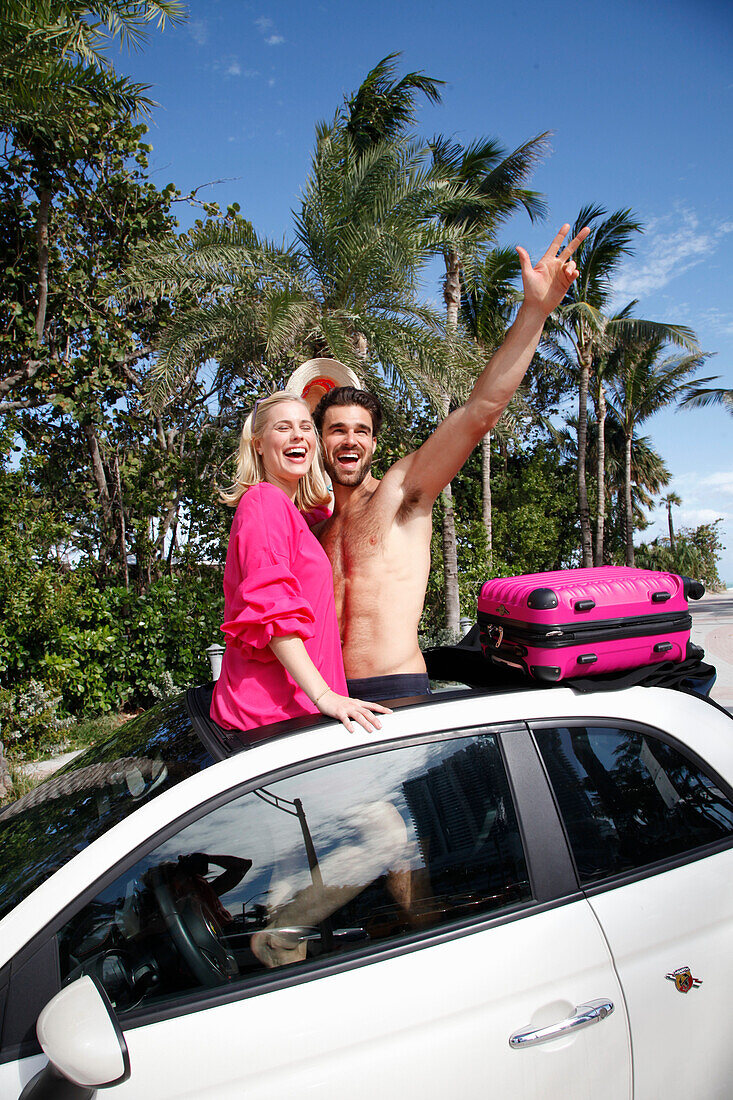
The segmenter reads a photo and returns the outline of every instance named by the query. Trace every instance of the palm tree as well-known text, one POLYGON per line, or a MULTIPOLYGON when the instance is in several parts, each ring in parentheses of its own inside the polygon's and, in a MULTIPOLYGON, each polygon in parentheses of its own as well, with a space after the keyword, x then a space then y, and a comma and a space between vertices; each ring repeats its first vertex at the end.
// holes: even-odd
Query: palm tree
POLYGON ((90 103, 125 113, 148 113, 152 103, 144 94, 148 87, 115 75, 104 50, 115 41, 136 47, 143 43, 153 21, 163 28, 166 22, 177 23, 184 18, 185 10, 181 0, 104 0, 4 0, 0 16, 0 126, 16 131, 25 127, 37 131, 68 132, 77 137, 84 129, 83 113, 90 103))
POLYGON ((607 217, 604 208, 590 204, 581 210, 571 232, 576 235, 584 225, 591 225, 591 232, 575 253, 579 275, 552 319, 570 346, 578 371, 578 492, 582 564, 589 567, 593 562, 592 543, 586 472, 586 456, 589 389, 594 360, 598 362, 613 340, 621 336, 663 340, 693 349, 697 347, 694 334, 689 328, 623 316, 613 318, 606 316, 612 295, 612 279, 625 256, 631 253, 634 234, 641 232, 641 226, 629 209, 619 210, 607 217))
POLYGON ((417 298, 419 273, 425 262, 461 234, 438 219, 451 200, 451 192, 418 145, 408 140, 380 141, 359 155, 344 125, 320 129, 312 166, 295 219, 295 241, 285 249, 260 238, 243 218, 231 217, 222 223, 210 222, 175 239, 141 248, 132 267, 124 274, 120 291, 133 297, 163 295, 189 302, 172 317, 154 371, 157 398, 165 395, 209 357, 221 360, 239 346, 248 347, 253 359, 248 371, 262 358, 291 363, 322 355, 334 356, 354 368, 375 390, 384 392, 385 385, 421 388, 447 368, 448 357, 440 317, 417 298))
POLYGON ((383 140, 397 140, 415 123, 415 101, 420 92, 432 103, 440 103, 439 88, 444 82, 417 72, 408 73, 400 80, 395 79, 397 61, 401 54, 395 53, 384 57, 367 75, 357 91, 345 101, 341 117, 359 155, 383 140))
MULTIPOLYGON (((548 150, 548 133, 544 133, 524 143, 509 155, 495 139, 479 139, 466 148, 444 137, 436 137, 431 143, 434 163, 450 185, 458 184, 463 201, 442 215, 446 226, 462 231, 461 240, 465 247, 450 244, 444 251, 445 266, 444 295, 449 352, 457 340, 461 292, 462 267, 469 254, 487 243, 495 243, 497 229, 517 208, 524 207, 532 220, 545 214, 545 206, 541 196, 523 187, 537 163, 548 150)), ((443 532, 447 629, 457 634, 460 618, 456 542, 452 501, 452 487, 450 482, 443 491, 443 532)), ((454 389, 446 388, 442 394, 441 409, 443 417, 448 415, 454 389)))
MULTIPOLYGON (((626 521, 625 489, 626 442, 622 427, 614 415, 613 408, 608 408, 604 429, 605 479, 604 492, 609 506, 605 510, 607 521, 604 531, 603 556, 599 564, 605 564, 613 560, 615 555, 612 547, 616 528, 615 516, 623 512, 623 547, 625 555, 626 539, 625 535, 626 521)), ((670 480, 669 470, 648 436, 634 435, 631 448, 631 479, 632 507, 635 529, 644 526, 644 509, 649 509, 654 504, 654 498, 670 480)), ((563 457, 577 464, 577 417, 570 416, 564 428, 557 430, 550 425, 550 431, 563 457)), ((594 416, 589 412, 587 430, 587 456, 591 465, 596 464, 599 439, 598 425, 594 416)))
MULTIPOLYGON (((487 362, 502 343, 519 301, 517 283, 521 272, 519 258, 515 250, 510 248, 495 248, 466 268, 461 301, 461 316, 465 329, 479 348, 481 366, 487 362)), ((492 548, 491 458, 491 430, 482 439, 482 516, 487 538, 488 564, 491 568, 492 548)), ((512 416, 511 404, 501 420, 512 416)), ((496 428, 501 432, 501 421, 496 428)))
POLYGON ((631 451, 636 428, 659 410, 681 400, 687 392, 690 378, 705 360, 706 355, 699 352, 660 358, 666 342, 661 339, 646 339, 628 343, 621 354, 618 372, 609 385, 609 405, 622 428, 625 441, 625 470, 624 477, 626 510, 626 565, 634 565, 631 451))
POLYGON ((674 553, 676 546, 676 542, 672 516, 672 506, 681 506, 682 501, 678 494, 671 490, 666 496, 661 498, 660 503, 666 506, 667 510, 670 545, 670 549, 674 553))

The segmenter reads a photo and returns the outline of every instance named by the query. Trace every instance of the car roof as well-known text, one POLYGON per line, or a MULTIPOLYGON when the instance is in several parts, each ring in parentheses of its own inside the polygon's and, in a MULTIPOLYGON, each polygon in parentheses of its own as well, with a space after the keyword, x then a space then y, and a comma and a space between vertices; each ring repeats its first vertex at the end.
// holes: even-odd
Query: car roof
MULTIPOLYGON (((719 706, 706 695, 717 676, 714 667, 702 661, 702 653, 682 663, 663 662, 637 669, 591 677, 581 677, 551 684, 534 680, 518 669, 494 664, 483 655, 475 632, 471 631, 458 645, 437 647, 423 651, 430 680, 446 685, 432 694, 405 697, 388 701, 392 711, 418 706, 429 706, 479 695, 492 696, 568 688, 577 693, 600 693, 637 685, 665 687, 698 695, 713 706, 719 706)), ((332 721, 320 714, 285 720, 245 731, 222 728, 210 718, 210 711, 213 683, 188 689, 186 696, 186 707, 195 730, 215 759, 224 759, 258 744, 313 729, 332 721)))

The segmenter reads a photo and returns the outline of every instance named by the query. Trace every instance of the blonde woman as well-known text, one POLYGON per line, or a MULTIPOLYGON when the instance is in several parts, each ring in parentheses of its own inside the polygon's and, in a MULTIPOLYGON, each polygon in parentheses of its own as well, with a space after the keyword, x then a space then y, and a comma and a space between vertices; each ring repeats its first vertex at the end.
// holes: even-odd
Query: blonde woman
POLYGON ((340 720, 350 733, 355 721, 368 730, 381 727, 376 714, 389 712, 383 705, 348 698, 334 600, 331 566, 322 548, 310 530, 304 514, 323 506, 329 498, 315 429, 306 402, 288 393, 277 393, 256 403, 242 430, 234 485, 219 497, 236 510, 231 530, 224 576, 225 609, 222 629, 228 639, 219 678, 214 689, 210 715, 222 727, 246 731, 295 716, 320 713, 340 720))

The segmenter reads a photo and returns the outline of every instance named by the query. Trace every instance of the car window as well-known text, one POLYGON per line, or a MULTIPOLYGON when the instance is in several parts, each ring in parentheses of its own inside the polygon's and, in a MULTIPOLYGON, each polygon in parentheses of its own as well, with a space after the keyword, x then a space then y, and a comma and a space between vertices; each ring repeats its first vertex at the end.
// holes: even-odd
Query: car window
POLYGON ((144 803, 215 762, 194 731, 182 699, 157 706, 121 727, 108 739, 82 753, 52 777, 0 811, 0 918, 80 851, 144 803))
POLYGON ((470 917, 498 912, 530 900, 530 887, 518 826, 496 737, 480 734, 387 751, 337 762, 282 779, 237 798, 207 814, 152 851, 99 894, 59 932, 62 978, 68 981, 85 972, 99 976, 118 1012, 196 989, 262 976, 275 968, 294 967, 470 917))
POLYGON ((635 730, 611 727, 581 725, 539 729, 534 732, 566 827, 581 881, 587 883, 686 853, 733 836, 733 803, 704 770, 678 750, 652 735, 635 730))

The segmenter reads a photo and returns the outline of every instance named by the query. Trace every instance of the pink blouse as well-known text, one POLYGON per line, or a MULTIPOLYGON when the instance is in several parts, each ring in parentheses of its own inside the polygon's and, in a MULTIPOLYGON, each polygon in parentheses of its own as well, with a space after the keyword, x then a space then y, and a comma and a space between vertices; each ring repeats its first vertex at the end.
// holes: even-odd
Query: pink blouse
POLYGON ((318 709, 290 676, 268 647, 272 636, 297 635, 302 639, 309 655, 329 686, 339 694, 347 695, 330 562, 304 518, 281 489, 264 481, 246 490, 237 507, 230 534, 223 582, 225 599, 223 631, 226 636, 226 648, 211 704, 211 718, 225 728, 246 730, 292 717, 318 713, 318 709))

